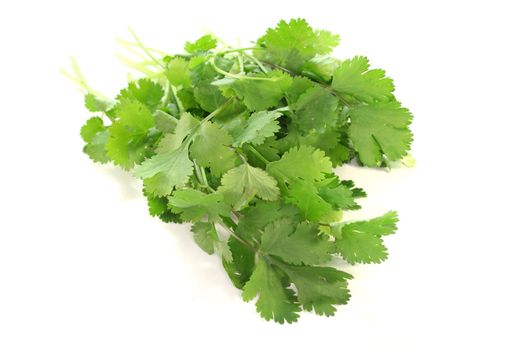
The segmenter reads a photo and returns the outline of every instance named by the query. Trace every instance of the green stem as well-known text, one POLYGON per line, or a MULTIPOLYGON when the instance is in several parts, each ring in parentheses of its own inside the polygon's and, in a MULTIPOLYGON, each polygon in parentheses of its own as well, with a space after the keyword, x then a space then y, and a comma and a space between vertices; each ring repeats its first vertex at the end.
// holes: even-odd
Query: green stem
POLYGON ((147 47, 145 47, 141 41, 131 28, 132 27, 128 28, 129 31, 134 38, 139 47, 143 50, 145 54, 149 57, 157 64, 163 69, 165 68, 164 64, 163 64, 155 57, 151 54, 147 47))
POLYGON ((73 75, 70 74, 62 68, 59 72, 69 79, 77 84, 83 89, 85 93, 88 93, 96 96, 102 99, 109 100, 109 98, 97 91, 90 87, 85 78, 79 66, 74 57, 70 57, 73 75))
POLYGON ((214 55, 222 55, 230 53, 241 52, 255 50, 259 48, 255 47, 245 47, 243 48, 232 48, 227 50, 223 50, 215 52, 214 51, 214 55))
POLYGON ((184 147, 191 142, 194 136, 195 136, 199 129, 201 125, 210 120, 214 117, 220 113, 233 102, 234 98, 233 97, 229 99, 222 105, 209 114, 209 115, 199 122, 199 124, 194 127, 193 127, 188 136, 180 147, 184 147))
POLYGON ((244 53, 245 56, 249 59, 253 61, 261 70, 264 74, 268 74, 269 71, 267 69, 262 62, 255 57, 251 55, 244 53))
MULTIPOLYGON (((137 47, 142 48, 141 45, 119 38, 116 38, 117 42, 119 43, 127 49, 130 50, 130 46, 134 46, 137 47)), ((157 53, 163 56, 168 56, 168 54, 162 51, 152 48, 147 47, 147 49, 148 51, 157 53)))
POLYGON ((256 253, 258 253, 258 250, 253 246, 245 240, 240 237, 227 225, 221 220, 218 220, 217 223, 229 232, 230 232, 230 235, 236 239, 238 241, 256 253))
POLYGON ((216 65, 215 60, 216 56, 212 56, 210 60, 209 61, 211 65, 215 70, 217 72, 227 77, 228 77, 240 80, 253 80, 272 81, 276 81, 280 79, 280 77, 271 78, 261 77, 257 77, 249 76, 241 74, 233 74, 226 71, 220 68, 216 65))
POLYGON ((266 158, 251 145, 248 145, 248 149, 259 159, 265 163, 266 165, 270 163, 266 158))

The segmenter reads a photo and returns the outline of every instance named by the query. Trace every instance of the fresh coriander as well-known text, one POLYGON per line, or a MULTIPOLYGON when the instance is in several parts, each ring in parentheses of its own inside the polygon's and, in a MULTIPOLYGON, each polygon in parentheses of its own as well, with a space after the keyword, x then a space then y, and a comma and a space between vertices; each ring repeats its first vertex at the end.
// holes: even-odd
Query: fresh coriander
POLYGON ((85 107, 94 114, 81 129, 81 137, 85 141, 84 152, 95 162, 112 163, 127 170, 142 180, 150 214, 166 222, 190 222, 196 243, 207 253, 221 256, 225 270, 246 301, 256 299, 256 309, 264 319, 283 323, 296 321, 301 310, 312 311, 319 315, 332 316, 338 305, 346 304, 351 296, 346 282, 353 277, 348 273, 327 266, 334 255, 339 255, 349 263, 380 263, 389 256, 382 237, 396 232, 397 214, 391 211, 380 217, 366 221, 340 222, 343 210, 359 210, 358 199, 367 195, 350 180, 341 180, 333 171, 334 167, 351 162, 370 167, 385 167, 408 156, 412 137, 409 127, 413 116, 394 98, 394 84, 381 69, 371 69, 367 58, 360 56, 347 60, 340 60, 329 56, 340 37, 324 30, 313 30, 304 19, 293 19, 288 22, 281 21, 258 39, 253 47, 233 48, 209 34, 185 45, 185 53, 169 55, 147 47, 131 32, 136 42, 119 41, 130 52, 143 51, 146 61, 138 62, 120 57, 127 64, 146 76, 129 83, 114 100, 108 99, 89 87, 74 60, 73 75, 67 75, 85 90, 85 107), (229 235, 225 238, 218 230, 225 230, 229 235))

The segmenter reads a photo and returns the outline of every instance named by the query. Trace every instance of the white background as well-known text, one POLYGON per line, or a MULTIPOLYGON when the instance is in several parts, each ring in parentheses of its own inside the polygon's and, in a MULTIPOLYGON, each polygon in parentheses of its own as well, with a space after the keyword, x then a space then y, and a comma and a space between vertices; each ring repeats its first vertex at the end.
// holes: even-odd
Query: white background
POLYGON ((123 2, 93 1, 5 1, 0 6, 0 169, 0 349, 182 349, 212 347, 222 349, 333 348, 370 349, 524 349, 524 281, 525 265, 523 159, 525 73, 524 22, 520 1, 317 1, 313 2, 271 1, 129 1, 123 2), (352 213, 352 218, 366 218, 397 208, 401 219, 398 234, 387 238, 391 258, 382 265, 348 267, 355 278, 351 283, 352 300, 329 319, 304 313, 297 324, 283 326, 261 320, 252 304, 243 302, 223 271, 218 258, 206 255, 193 243, 188 226, 169 225, 150 218, 137 181, 119 169, 93 164, 81 151, 79 128, 88 116, 78 88, 58 74, 59 68, 69 66, 69 55, 75 55, 91 85, 112 96, 127 82, 127 72, 114 57, 116 36, 129 38, 127 28, 130 24, 147 44, 173 53, 181 50, 185 40, 194 39, 208 29, 229 41, 247 44, 278 21, 300 16, 306 18, 314 27, 328 29, 343 36, 338 57, 366 54, 374 67, 384 68, 395 81, 398 97, 414 114, 416 168, 389 172, 348 167, 337 170, 343 177, 353 179, 370 194, 361 213, 352 213))

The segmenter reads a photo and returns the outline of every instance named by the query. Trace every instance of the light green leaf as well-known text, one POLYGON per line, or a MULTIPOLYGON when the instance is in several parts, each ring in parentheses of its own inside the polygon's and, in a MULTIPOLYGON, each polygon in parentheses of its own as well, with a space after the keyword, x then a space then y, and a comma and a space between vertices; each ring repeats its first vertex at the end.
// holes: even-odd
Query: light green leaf
POLYGON ((267 137, 271 137, 280 129, 278 121, 277 121, 282 114, 275 111, 259 111, 251 114, 249 118, 241 123, 236 128, 232 130, 232 135, 234 140, 233 144, 236 148, 246 143, 250 143, 254 145, 259 145, 263 143, 267 137))
POLYGON ((200 166, 210 167, 212 174, 218 176, 236 165, 237 158, 233 149, 229 148, 232 144, 232 139, 228 132, 220 128, 215 124, 210 122, 206 122, 201 124, 192 144, 190 148, 191 155, 200 166))
POLYGON ((334 251, 334 247, 333 242, 327 240, 320 235, 318 225, 306 222, 300 223, 295 229, 289 219, 281 219, 266 226, 262 235, 260 249, 266 254, 275 255, 280 257, 287 262, 293 264, 318 264, 326 262, 331 259, 331 255, 334 251))
POLYGON ((295 299, 293 291, 284 286, 279 275, 275 269, 267 263, 264 259, 260 259, 257 264, 255 269, 249 280, 245 285, 243 291, 243 300, 248 301, 258 297, 256 304, 257 310, 264 319, 269 320, 273 320, 281 324, 285 322, 291 323, 297 321, 300 308, 295 299))
POLYGON ((393 81, 389 78, 385 77, 385 72, 380 69, 369 70, 368 58, 361 56, 357 56, 352 59, 344 61, 339 68, 335 69, 332 85, 333 89, 350 97, 369 103, 376 101, 381 101, 385 102, 392 99, 394 88, 393 81))
POLYGON ((298 148, 292 148, 282 156, 280 160, 268 164, 267 169, 269 173, 278 178, 282 178, 283 176, 288 179, 303 179, 309 181, 318 180, 324 178, 325 173, 331 173, 332 169, 332 165, 329 158, 326 157, 324 152, 309 146, 301 146, 298 148))
POLYGON ((230 170, 223 175, 219 189, 220 192, 223 193, 225 200, 233 205, 234 210, 239 210, 243 208, 256 196, 264 200, 272 201, 277 199, 279 195, 279 189, 277 186, 277 181, 265 171, 259 168, 253 167, 246 163, 230 170))
POLYGON ((411 113, 406 109, 401 107, 397 101, 390 101, 392 102, 357 106, 351 110, 350 114, 351 122, 349 129, 349 136, 361 162, 367 166, 378 166, 382 164, 384 154, 391 162, 400 159, 406 155, 409 150, 413 137, 411 132, 408 127, 411 123, 412 117, 411 113))
POLYGON ((329 127, 335 126, 338 117, 336 111, 338 104, 338 99, 325 89, 320 86, 314 86, 301 95, 297 101, 293 106, 294 112, 292 119, 296 127, 303 131, 308 131, 312 129, 322 131, 329 127))
POLYGON ((173 187, 179 188, 185 185, 193 170, 193 165, 188 156, 188 148, 187 147, 180 147, 172 151, 166 153, 158 154, 145 161, 133 170, 133 174, 138 177, 144 179, 155 177, 155 183, 154 187, 157 189, 155 193, 160 196, 165 196, 170 194, 173 187))

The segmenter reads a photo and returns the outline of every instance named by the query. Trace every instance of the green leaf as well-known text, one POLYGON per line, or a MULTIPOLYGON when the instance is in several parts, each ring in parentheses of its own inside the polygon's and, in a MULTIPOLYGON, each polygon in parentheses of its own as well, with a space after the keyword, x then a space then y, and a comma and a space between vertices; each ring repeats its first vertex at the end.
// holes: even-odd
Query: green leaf
POLYGON ((84 96, 84 102, 86 109, 87 109, 91 112, 104 112, 110 109, 114 104, 114 102, 103 99, 90 93, 89 93, 84 96))
POLYGON ((353 233, 358 232, 372 234, 378 236, 382 236, 394 234, 397 229, 396 225, 398 221, 397 212, 393 211, 390 211, 379 217, 370 220, 358 221, 345 224, 345 232, 353 233))
POLYGON ((276 106, 284 96, 285 92, 291 85, 292 81, 291 77, 283 73, 275 71, 271 76, 258 75, 255 77, 269 78, 265 80, 239 79, 232 86, 232 87, 238 96, 243 99, 243 101, 247 108, 253 111, 261 111, 276 106))
POLYGON ((412 116, 408 110, 401 107, 397 101, 392 101, 387 103, 382 103, 367 105, 361 105, 354 108, 350 111, 351 123, 349 129, 349 136, 361 162, 367 166, 380 166, 383 160, 383 155, 387 157, 391 162, 400 159, 407 154, 413 138, 411 132, 408 127, 412 121, 412 116))
POLYGON ((243 298, 246 302, 258 297, 256 304, 257 310, 264 319, 269 320, 273 320, 281 324, 285 322, 290 323, 297 321, 300 308, 296 301, 292 291, 285 286, 276 270, 262 258, 257 264, 255 269, 251 277, 244 287, 243 292, 243 298))
POLYGON ((80 134, 83 140, 87 143, 88 143, 94 138, 97 133, 102 132, 106 130, 106 127, 105 127, 102 119, 98 117, 93 117, 89 119, 88 119, 81 129, 80 134))
POLYGON ((297 290, 299 303, 302 304, 303 309, 309 311, 314 311, 318 315, 333 316, 336 310, 334 305, 342 305, 347 304, 350 294, 347 285, 347 280, 352 279, 351 275, 347 273, 331 267, 305 266, 295 266, 287 264, 278 263, 278 265, 288 276, 290 280, 295 286, 297 290))
POLYGON ((208 34, 207 34, 198 39, 194 42, 186 42, 185 46, 184 48, 186 52, 194 54, 197 53, 202 53, 213 49, 216 48, 217 44, 217 39, 215 39, 212 35, 208 34))
POLYGON ((327 55, 322 55, 314 57, 305 63, 302 68, 302 74, 309 76, 328 83, 332 77, 335 71, 340 65, 340 61, 331 57, 327 55))
POLYGON ((145 161, 133 170, 133 175, 143 179, 153 178, 154 183, 149 183, 154 189, 154 193, 160 196, 164 196, 169 195, 174 187, 180 188, 186 184, 193 171, 193 165, 188 156, 188 148, 187 147, 180 147, 172 151, 166 153, 158 154, 145 161))
POLYGON ((389 256, 381 238, 373 234, 362 232, 352 232, 344 226, 341 230, 342 239, 336 240, 336 247, 346 261, 352 264, 361 263, 379 263, 385 260, 389 256))
POLYGON ((370 103, 374 101, 381 101, 385 102, 391 100, 394 87, 392 80, 386 77, 384 71, 380 69, 369 70, 368 58, 361 56, 357 56, 350 60, 346 60, 335 70, 332 83, 332 88, 337 91, 355 99, 370 103))
POLYGON ((191 131, 198 127, 199 121, 193 117, 190 113, 183 113, 180 118, 177 122, 175 128, 174 133, 165 133, 161 140, 160 140, 157 148, 155 153, 166 153, 175 150, 181 146, 185 138, 189 135, 191 131))
POLYGON ((192 144, 190 148, 191 155, 196 161, 198 165, 202 166, 209 167, 214 176, 218 176, 235 166, 237 162, 237 158, 234 150, 229 147, 232 145, 232 139, 228 132, 220 128, 215 124, 210 122, 206 122, 201 124, 192 144))
POLYGON ((333 242, 329 241, 320 235, 318 225, 312 223, 304 222, 300 223, 295 229, 291 224, 289 219, 281 219, 266 226, 262 235, 261 242, 261 251, 267 254, 279 256, 285 261, 292 264, 319 264, 329 261, 334 250, 333 242))
POLYGON ((242 289, 252 274, 255 267, 255 252, 239 241, 232 236, 230 236, 228 243, 229 249, 232 255, 232 259, 230 262, 223 258, 223 266, 233 283, 237 288, 242 289))
POLYGON ((174 132, 177 125, 178 120, 173 116, 163 111, 159 110, 158 110, 153 113, 153 116, 155 124, 155 128, 164 133, 169 133, 174 132))
POLYGON ((189 68, 189 62, 183 58, 179 57, 175 57, 169 62, 168 67, 166 72, 166 76, 170 83, 175 86, 180 86, 186 88, 191 87, 191 82, 189 68))
POLYGON ((294 225, 303 220, 298 209, 294 206, 286 204, 281 201, 258 201, 252 206, 248 207, 241 211, 241 215, 235 233, 249 240, 253 239, 260 242, 260 235, 265 226, 273 222, 282 218, 287 218, 294 225))
POLYGON ((396 212, 390 211, 380 217, 371 220, 354 222, 343 225, 340 229, 340 234, 336 233, 336 247, 346 261, 353 264, 358 263, 379 263, 385 260, 388 256, 387 250, 382 241, 381 236, 393 234, 396 230, 397 216, 396 212))
POLYGON ((291 84, 289 88, 286 92, 285 95, 289 105, 294 105, 300 96, 304 93, 310 88, 314 86, 314 83, 309 79, 305 77, 299 76, 294 76, 291 84))
POLYGON ((263 143, 266 138, 271 137, 278 131, 280 127, 278 121, 279 117, 283 114, 275 111, 259 111, 251 114, 249 118, 241 123, 231 132, 234 140, 233 144, 236 148, 246 143, 250 143, 253 145, 259 145, 263 143))
POLYGON ((353 189, 354 187, 352 182, 340 182, 338 178, 334 176, 323 181, 323 183, 318 185, 318 192, 320 196, 334 207, 334 209, 341 209, 356 210, 362 207, 355 202, 355 199, 363 196, 363 193, 361 189, 355 189, 355 195, 353 189))
POLYGON ((194 91, 194 96, 196 101, 198 102, 202 109, 208 112, 212 112, 224 104, 228 100, 223 95, 218 87, 210 84, 205 83, 195 86, 194 91))
POLYGON ((191 230, 193 234, 194 239, 197 244, 202 250, 211 255, 215 252, 214 244, 218 240, 218 236, 214 224, 210 222, 198 222, 193 224, 191 230))
POLYGON ((118 119, 118 123, 132 129, 135 134, 146 134, 150 128, 152 128, 155 124, 155 122, 152 114, 145 105, 137 100, 126 100, 120 103, 116 108, 116 116, 118 119))
POLYGON ((279 193, 279 189, 277 186, 277 181, 265 171, 261 169, 253 167, 246 163, 230 170, 223 175, 219 189, 220 192, 223 193, 225 200, 233 205, 234 210, 238 210, 243 208, 256 196, 264 200, 272 201, 278 199, 279 193))
POLYGON ((210 221, 214 221, 219 219, 219 216, 229 216, 230 212, 228 206, 224 203, 222 194, 216 193, 206 194, 200 191, 190 188, 185 188, 180 190, 174 191, 172 195, 168 198, 169 200, 170 209, 175 213, 180 213, 181 217, 184 221, 198 221, 207 215, 210 221))
POLYGON ((297 101, 293 106, 294 112, 292 119, 295 124, 300 130, 307 131, 311 129, 322 131, 329 127, 335 126, 338 117, 336 111, 338 104, 338 99, 325 89, 319 86, 314 86, 301 95, 297 101))
POLYGON ((107 131, 100 131, 90 138, 89 142, 84 146, 83 151, 87 154, 89 158, 96 162, 102 163, 106 163, 110 161, 110 159, 107 154, 106 150, 106 146, 109 138, 109 135, 107 131))
POLYGON ((299 208, 305 217, 306 219, 317 222, 327 223, 340 220, 341 213, 334 210, 333 209, 331 204, 327 202, 319 195, 317 187, 313 183, 297 180, 291 184, 285 200, 289 203, 293 204, 299 208))
POLYGON ((143 191, 148 203, 148 207, 150 215, 154 217, 157 217, 164 222, 169 223, 173 222, 178 223, 182 222, 180 219, 179 215, 171 212, 168 207, 168 202, 167 198, 163 197, 158 197, 152 194, 147 192, 146 189, 143 191))
POLYGON ((280 160, 268 164, 267 168, 268 172, 278 178, 282 178, 283 176, 288 179, 303 179, 307 181, 312 181, 324 178, 325 173, 331 173, 332 169, 332 164, 323 151, 314 148, 310 146, 301 146, 292 148, 282 156, 280 160))
POLYGON ((164 92, 161 86, 157 83, 149 79, 144 78, 133 82, 129 83, 126 89, 121 90, 119 95, 117 98, 120 102, 124 102, 126 100, 136 100, 140 102, 146 106, 152 112, 156 109, 160 102, 163 96, 164 92))
POLYGON ((265 60, 294 71, 298 71, 304 64, 308 60, 317 55, 329 54, 339 43, 339 35, 334 35, 327 31, 316 31, 312 29, 304 19, 292 19, 288 23, 281 19, 276 28, 268 29, 265 35, 257 40, 257 44, 265 48, 265 50, 257 50, 254 52, 258 58, 265 60))

